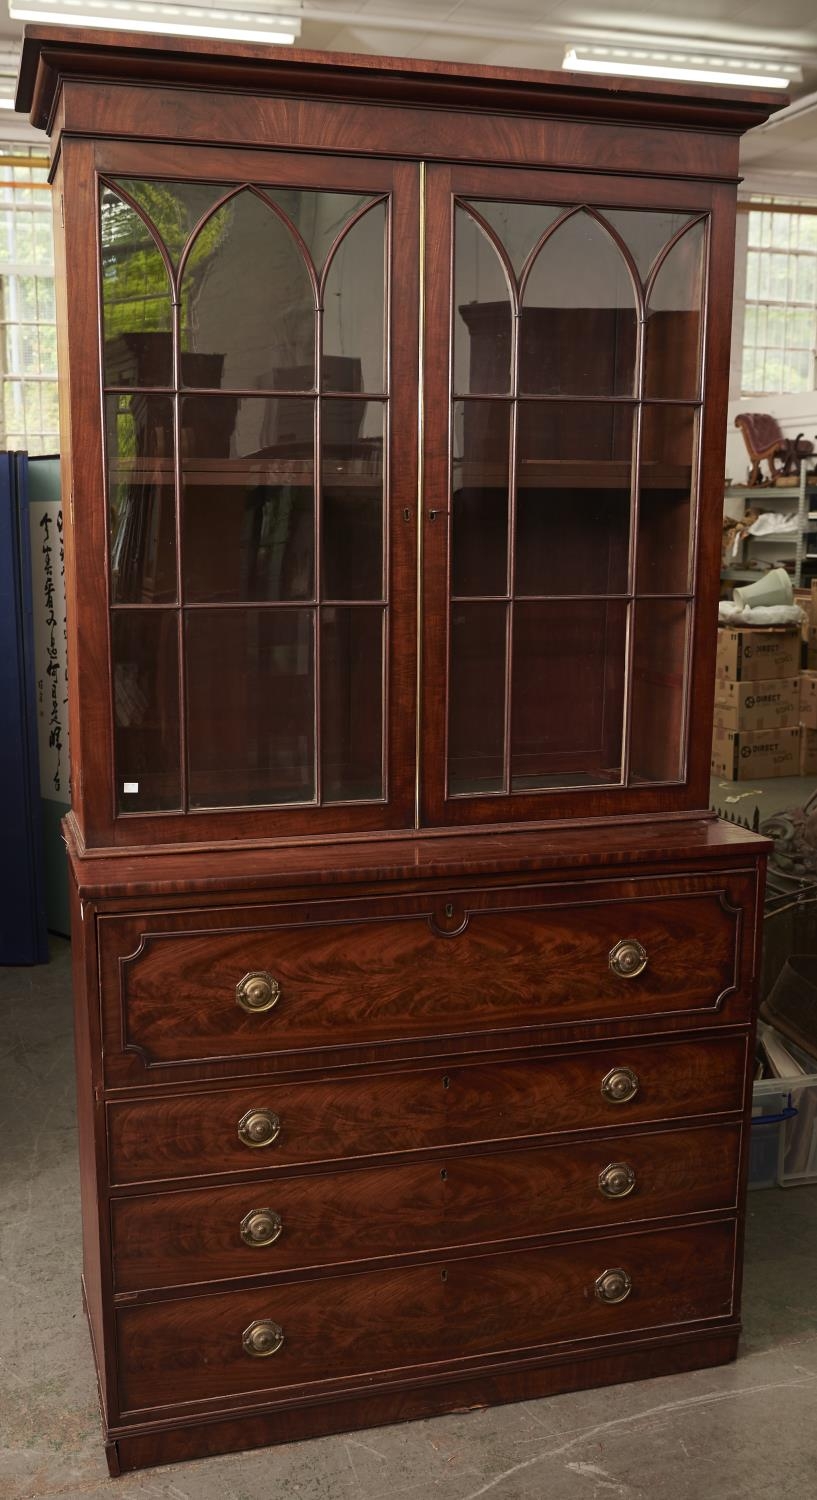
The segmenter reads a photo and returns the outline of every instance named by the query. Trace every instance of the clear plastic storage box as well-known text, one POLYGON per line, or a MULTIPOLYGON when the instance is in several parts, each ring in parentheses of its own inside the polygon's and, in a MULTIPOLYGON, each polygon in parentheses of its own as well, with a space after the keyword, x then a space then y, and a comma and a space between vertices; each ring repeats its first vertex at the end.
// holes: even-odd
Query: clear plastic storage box
POLYGON ((817 1182, 817 1062, 786 1039, 786 1047, 808 1072, 802 1077, 785 1080, 774 1078, 754 1083, 749 1174, 749 1189, 779 1185, 784 1187, 817 1182))

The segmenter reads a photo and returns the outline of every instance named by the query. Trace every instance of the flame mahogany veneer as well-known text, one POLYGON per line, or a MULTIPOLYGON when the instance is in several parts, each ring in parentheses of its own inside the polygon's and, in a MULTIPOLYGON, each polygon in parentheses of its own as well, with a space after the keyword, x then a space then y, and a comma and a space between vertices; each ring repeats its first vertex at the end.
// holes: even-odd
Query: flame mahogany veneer
MULTIPOLYGON (((344 56, 39 27, 28 28, 17 104, 51 134, 56 209, 74 810, 65 824, 72 878, 84 1284, 110 1473, 714 1364, 737 1354, 757 945, 766 842, 706 813, 738 138, 782 102, 768 94, 344 56), (111 667, 97 233, 99 177, 273 184, 366 193, 390 203, 390 458, 385 797, 280 807, 235 805, 174 812, 173 770, 154 766, 156 807, 118 816, 113 735, 116 696, 130 687, 111 667), (678 537, 678 485, 691 485, 689 590, 676 557, 679 603, 636 637, 630 682, 566 667, 567 689, 546 756, 539 751, 547 693, 503 710, 519 745, 515 790, 449 797, 443 768, 453 753, 461 781, 493 775, 480 729, 490 696, 485 656, 474 704, 461 700, 446 739, 450 195, 675 213, 707 225, 705 382, 679 427, 659 402, 644 425, 640 565, 656 578, 678 537), (418 427, 420 223, 425 222, 424 427, 418 427), (585 736, 573 769, 596 787, 566 786, 558 730, 585 736), (640 693, 620 786, 612 710, 628 713, 640 693), (647 967, 627 978, 609 965, 622 939, 643 946, 647 967), (255 973, 266 1009, 241 1008, 239 985, 255 973), (544 793, 535 783, 556 768, 562 781, 544 793), (695 409, 695 480, 686 448, 695 409)), ((603 480, 577 404, 558 419, 566 455, 529 451, 517 476, 527 525, 538 525, 525 496, 560 481, 580 497, 552 551, 554 573, 571 564, 572 536, 603 480)), ((579 330, 564 369, 582 370, 581 329, 616 330, 615 380, 638 343, 633 319, 608 310, 564 308, 523 321, 527 368, 553 371, 548 330, 579 330)), ((210 751, 241 759, 242 729, 200 682, 190 727, 204 800, 214 800, 210 751)), ((695 317, 657 311, 647 338, 648 381, 695 379, 695 317)), ((294 709, 243 678, 240 660, 228 685, 267 726, 294 709)), ((168 397, 143 479, 173 488, 168 397)), ((222 357, 181 354, 181 375, 213 380, 222 357)), ((610 568, 627 572, 626 521, 610 534, 610 568)), ((526 670, 556 680, 545 631, 526 670)), ((345 712, 339 679, 321 704, 327 725, 345 712)), ((468 316, 491 355, 495 310, 468 316)), ((610 621, 593 606, 573 620, 588 619, 603 651, 610 621)), ((607 485, 629 485, 627 437, 607 485)), ((212 507, 217 495, 202 464, 195 504, 212 507)), ((548 563, 544 533, 535 531, 527 564, 548 563)), ((370 737, 347 742, 371 776, 370 737)), ((473 538, 462 555, 474 579, 483 565, 473 538)), ((218 579, 218 559, 204 555, 198 581, 218 579)), ((119 369, 149 345, 124 341, 119 369)), ((523 599, 516 625, 537 614, 523 599)))

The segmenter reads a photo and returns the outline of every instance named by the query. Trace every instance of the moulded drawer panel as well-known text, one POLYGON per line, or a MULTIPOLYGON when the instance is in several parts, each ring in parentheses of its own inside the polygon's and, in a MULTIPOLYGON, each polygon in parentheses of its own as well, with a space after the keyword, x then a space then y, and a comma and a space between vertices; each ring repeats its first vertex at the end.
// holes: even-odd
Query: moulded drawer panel
POLYGON ((257 1392, 285 1393, 304 1386, 320 1387, 341 1379, 489 1357, 576 1339, 599 1340, 611 1336, 730 1315, 733 1303, 734 1225, 733 1221, 460 1260, 306 1281, 122 1308, 117 1316, 122 1410, 147 1409, 257 1392), (244 1352, 243 1337, 257 1321, 269 1321, 284 1333, 279 1352, 260 1358, 244 1352), (632 1289, 624 1301, 604 1305, 595 1294, 596 1279, 607 1270, 621 1268, 631 1277, 632 1289))
POLYGON ((303 921, 303 908, 278 913, 278 925, 247 925, 247 913, 220 912, 101 920, 107 1067, 110 1081, 117 1081, 118 1053, 131 1051, 129 1076, 138 1057, 140 1074, 158 1081, 170 1068, 232 1058, 274 1056, 279 1067, 287 1057, 368 1046, 408 1046, 430 1039, 655 1017, 691 1023, 719 1021, 727 998, 730 1021, 748 1019, 749 998, 740 976, 741 913, 717 890, 679 879, 636 899, 558 904, 553 893, 483 892, 450 899, 405 898, 387 903, 328 903, 329 910, 311 907, 312 920, 303 921), (249 1013, 238 1003, 237 988, 246 974, 268 974, 279 989, 273 1007, 249 1013), (644 971, 625 979, 611 970, 610 955, 620 940, 635 939, 648 955, 644 971))
POLYGON ((743 1101, 747 1045, 743 1038, 713 1036, 701 1042, 676 1041, 638 1046, 611 1043, 545 1059, 483 1064, 476 1063, 395 1073, 382 1073, 297 1084, 251 1080, 237 1088, 109 1103, 108 1110, 111 1181, 122 1184, 216 1173, 262 1171, 324 1161, 384 1156, 456 1145, 610 1127, 621 1132, 631 1124, 740 1110, 743 1101), (249 1113, 267 1110, 278 1130, 267 1146, 247 1146, 239 1136, 239 1124, 249 1113), (607 1073, 623 1065, 636 1073, 636 1095, 625 1102, 611 1103, 600 1090, 607 1073))
POLYGON ((741 1126, 724 1125, 467 1156, 436 1158, 422 1163, 265 1180, 250 1184, 116 1199, 111 1206, 115 1287, 120 1292, 297 1270, 396 1255, 410 1256, 447 1247, 480 1244, 735 1207, 741 1126), (599 1180, 613 1164, 632 1173, 634 1184, 622 1197, 605 1195, 599 1180))

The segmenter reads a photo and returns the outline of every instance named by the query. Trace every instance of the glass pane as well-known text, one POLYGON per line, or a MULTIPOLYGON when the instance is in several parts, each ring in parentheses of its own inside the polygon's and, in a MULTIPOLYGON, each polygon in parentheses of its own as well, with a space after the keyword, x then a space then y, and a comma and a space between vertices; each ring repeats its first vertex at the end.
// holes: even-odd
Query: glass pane
POLYGON ((509 393, 511 377, 511 335, 512 319, 509 286, 502 263, 489 239, 465 210, 457 206, 455 217, 454 319, 454 388, 457 393, 509 393))
POLYGON ((120 178, 116 180, 147 216, 176 266, 189 236, 199 221, 229 189, 230 184, 207 182, 172 182, 153 180, 120 178))
POLYGON ((352 227, 342 241, 330 265, 323 293, 323 384, 325 390, 379 392, 384 390, 384 356, 386 205, 381 202, 369 210, 352 227))
POLYGON ((293 236, 270 207, 249 190, 243 190, 214 213, 197 236, 185 267, 181 290, 182 373, 185 385, 230 389, 310 390, 314 388, 315 329, 315 301, 305 262, 293 236))
POLYGON ((376 799, 383 796, 382 738, 383 716, 383 611, 380 607, 344 608, 331 607, 321 610, 321 719, 322 801, 327 802, 376 799))
POLYGON ((322 402, 322 599, 379 599, 383 597, 383 435, 384 409, 381 403, 349 399, 327 399, 322 402))
POLYGON ((526 259, 544 232, 565 210, 564 205, 550 205, 535 203, 479 201, 471 200, 474 207, 493 229, 506 252, 518 278, 526 259))
POLYGON ((451 584, 454 595, 506 594, 507 590, 507 548, 510 423, 510 402, 469 400, 455 403, 453 418, 453 456, 451 584))
POLYGON ((188 610, 185 621, 188 707, 188 749, 190 804, 195 807, 285 804, 307 802, 314 799, 314 609, 244 609, 188 610))
POLYGON ((100 220, 104 355, 104 379, 110 385, 170 386, 172 382, 172 318, 170 289, 166 266, 149 230, 139 215, 110 188, 103 185, 101 192, 100 220))
POLYGON ((695 408, 644 405, 642 412, 637 589, 639 593, 683 593, 690 588, 690 567, 691 513, 696 427, 695 408))
POLYGON ((573 403, 519 402, 517 456, 516 594, 529 595, 624 593, 627 585, 633 422, 633 407, 628 403, 573 403))
POLYGON ((453 605, 451 617, 448 746, 448 795, 476 794, 503 790, 506 629, 507 605, 502 602, 453 605))
POLYGON ((111 591, 112 602, 153 603, 176 601, 175 481, 173 451, 173 397, 139 394, 110 394, 106 399, 111 591))
POLYGON ((636 332, 635 294, 627 265, 612 236, 584 211, 578 212, 552 233, 538 254, 524 290, 520 320, 519 389, 525 394, 628 395, 634 392, 636 332))
POLYGON ((646 327, 645 394, 651 396, 697 399, 700 386, 700 343, 703 288, 705 229, 700 221, 687 231, 668 254, 657 273, 649 298, 646 327))
POLYGON ((228 396, 186 397, 182 400, 183 558, 185 598, 190 601, 305 599, 314 596, 314 398, 232 398, 228 396))
POLYGON ((514 608, 513 643, 511 788, 516 791, 615 782, 620 781, 624 693, 626 604, 622 602, 584 601, 573 603, 535 602, 517 603, 514 608))
POLYGON ((306 244, 316 269, 320 273, 333 243, 351 218, 366 202, 370 195, 357 195, 353 193, 288 189, 260 184, 261 190, 278 205, 296 227, 306 244))
POLYGON ((162 610, 118 611, 112 616, 112 643, 116 795, 119 812, 137 812, 178 809, 181 805, 179 718, 178 621, 176 611, 162 610))
POLYGON ((685 665, 688 607, 683 600, 640 600, 635 606, 630 772, 630 783, 676 781, 682 776, 684 737, 685 665))
POLYGON ((813 304, 817 298, 817 261, 809 256, 797 256, 794 261, 794 275, 795 281, 794 300, 813 304))
POLYGON ((634 259, 642 281, 646 281, 649 272, 659 253, 689 220, 689 214, 658 211, 605 208, 602 212, 605 219, 618 231, 634 259))

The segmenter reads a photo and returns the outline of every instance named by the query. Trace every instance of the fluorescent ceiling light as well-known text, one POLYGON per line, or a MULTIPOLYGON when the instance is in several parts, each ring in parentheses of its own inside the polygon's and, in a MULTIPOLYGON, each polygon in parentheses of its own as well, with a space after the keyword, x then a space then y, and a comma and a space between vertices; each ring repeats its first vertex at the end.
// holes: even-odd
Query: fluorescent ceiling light
POLYGON ((672 53, 668 50, 655 54, 643 52, 634 54, 622 49, 571 48, 565 53, 563 68, 567 70, 607 75, 615 75, 750 87, 785 88, 802 76, 799 67, 781 63, 777 72, 762 71, 763 63, 721 58, 692 57, 672 53))
POLYGON ((244 0, 219 0, 218 6, 211 6, 204 0, 198 5, 166 3, 161 0, 148 0, 132 4, 122 0, 55 0, 9 0, 9 15, 14 19, 153 34, 176 35, 278 44, 292 44, 300 33, 301 21, 295 14, 248 8, 244 0))

